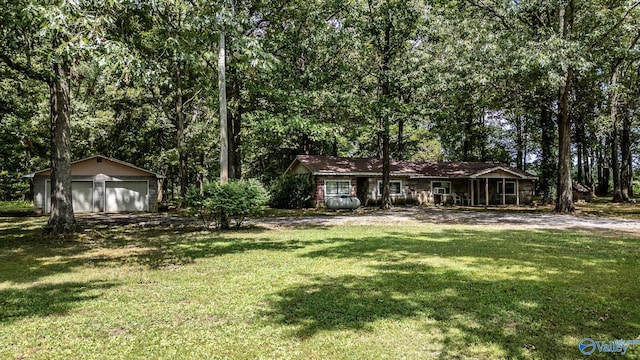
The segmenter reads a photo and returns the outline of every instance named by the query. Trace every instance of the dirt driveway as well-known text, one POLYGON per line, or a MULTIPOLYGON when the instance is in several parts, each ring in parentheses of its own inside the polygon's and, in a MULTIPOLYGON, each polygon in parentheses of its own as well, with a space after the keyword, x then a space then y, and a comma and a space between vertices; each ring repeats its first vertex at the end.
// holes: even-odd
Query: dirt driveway
MULTIPOLYGON (((315 215, 296 217, 282 217, 251 219, 246 224, 270 228, 316 226, 355 225, 384 225, 392 227, 400 225, 435 224, 456 224, 485 226, 495 228, 534 229, 559 229, 606 230, 634 232, 640 233, 640 221, 592 216, 575 216, 523 211, 519 212, 464 210, 459 209, 437 208, 398 207, 387 211, 367 209, 361 212, 325 215, 315 215)), ((100 225, 115 226, 119 225, 146 226, 200 226, 195 219, 183 217, 172 214, 160 214, 143 213, 139 214, 78 214, 78 220, 82 223, 90 225, 100 225)))
POLYGON ((582 216, 562 215, 531 212, 507 212, 486 210, 486 211, 433 208, 402 207, 386 211, 379 210, 363 213, 329 216, 287 217, 260 219, 250 223, 272 227, 286 227, 322 225, 326 226, 347 224, 356 225, 384 225, 393 226, 401 224, 420 224, 424 223, 441 224, 458 224, 520 229, 577 229, 620 230, 636 232, 640 232, 640 221, 590 216, 582 216))

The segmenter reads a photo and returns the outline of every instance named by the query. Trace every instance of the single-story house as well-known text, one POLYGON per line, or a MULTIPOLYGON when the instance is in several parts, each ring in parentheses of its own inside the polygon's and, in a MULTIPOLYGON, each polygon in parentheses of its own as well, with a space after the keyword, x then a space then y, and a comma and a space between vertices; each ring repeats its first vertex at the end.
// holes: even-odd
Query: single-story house
MULTIPOLYGON (((96 155, 73 162, 70 167, 72 179, 71 189, 72 193, 72 201, 74 212, 126 212, 153 211, 157 210, 157 200, 158 182, 163 176, 135 166, 129 163, 100 155, 96 155)), ((37 212, 50 213, 51 197, 50 169, 44 169, 24 176, 31 179, 33 186, 34 200, 34 206, 37 212)))
MULTIPOLYGON (((390 195, 393 202, 443 203, 476 206, 477 205, 502 205, 513 204, 517 205, 531 203, 535 194, 535 176, 529 173, 507 165, 481 162, 423 162, 391 161, 390 170, 390 195)), ((316 206, 323 206, 326 198, 344 196, 357 196, 363 204, 381 199, 382 161, 376 158, 353 158, 307 155, 298 155, 285 172, 285 175, 309 174, 315 183, 313 201, 316 206)))

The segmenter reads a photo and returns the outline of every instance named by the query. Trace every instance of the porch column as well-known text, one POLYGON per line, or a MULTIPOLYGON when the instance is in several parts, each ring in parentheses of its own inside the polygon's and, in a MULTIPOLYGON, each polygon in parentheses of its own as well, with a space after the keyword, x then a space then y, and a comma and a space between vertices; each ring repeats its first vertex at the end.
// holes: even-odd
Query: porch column
POLYGON ((488 207, 489 205, 489 178, 485 178, 485 207, 488 207))
POLYGON ((516 185, 515 183, 516 191, 516 205, 519 206, 520 206, 519 188, 519 179, 516 179, 516 185))
POLYGON ((502 179, 502 205, 505 206, 506 204, 506 192, 505 194, 506 188, 506 181, 504 177, 502 179))
POLYGON ((470 179, 471 185, 470 193, 471 199, 471 203, 470 201, 471 206, 473 206, 475 205, 474 192, 474 185, 475 187, 474 180, 472 179, 470 179))

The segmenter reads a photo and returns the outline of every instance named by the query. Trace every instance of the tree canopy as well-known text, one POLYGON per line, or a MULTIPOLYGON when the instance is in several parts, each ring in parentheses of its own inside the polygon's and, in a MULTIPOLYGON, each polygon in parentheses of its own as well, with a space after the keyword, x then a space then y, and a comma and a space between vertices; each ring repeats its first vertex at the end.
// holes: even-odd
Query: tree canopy
POLYGON ((225 100, 229 178, 257 178, 268 184, 278 177, 297 154, 382 157, 388 194, 388 163, 392 159, 504 162, 536 173, 538 190, 544 201, 555 201, 557 212, 573 212, 572 183, 584 184, 596 194, 627 202, 633 195, 634 169, 638 168, 638 116, 640 108, 640 2, 621 0, 512 1, 332 0, 254 1, 232 0, 218 4, 196 0, 159 0, 154 2, 69 0, 50 2, 31 0, 2 0, 0 19, 0 198, 5 199, 27 198, 29 189, 20 181, 21 174, 51 165, 56 176, 61 220, 51 219, 52 225, 73 222, 69 196, 62 194, 70 160, 98 153, 128 161, 165 175, 164 199, 176 199, 184 196, 189 185, 216 179, 220 172, 220 99, 225 100), (225 34, 225 94, 220 98, 218 58, 221 34, 225 34))

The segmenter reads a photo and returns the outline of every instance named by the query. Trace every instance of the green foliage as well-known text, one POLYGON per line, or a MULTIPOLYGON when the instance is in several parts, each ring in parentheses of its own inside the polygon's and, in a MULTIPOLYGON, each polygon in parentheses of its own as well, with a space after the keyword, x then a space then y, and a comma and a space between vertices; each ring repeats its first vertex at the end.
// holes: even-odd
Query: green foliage
POLYGON ((305 174, 281 176, 273 182, 269 189, 270 198, 269 205, 275 208, 281 208, 298 209, 309 206, 313 189, 313 182, 311 181, 311 177, 305 174))
POLYGON ((236 229, 240 228, 242 224, 248 216, 256 216, 261 214, 267 201, 267 197, 266 192, 262 185, 256 180, 233 180, 222 184, 219 182, 212 182, 204 185, 201 193, 199 189, 193 186, 189 188, 184 200, 185 205, 189 207, 190 214, 199 218, 202 222, 205 228, 209 229, 212 225, 216 228, 228 228, 230 221, 233 221, 236 229))
POLYGON ((12 200, 17 199, 26 199, 29 189, 28 182, 21 178, 21 174, 12 172, 4 171, 0 171, 0 201, 12 200))

